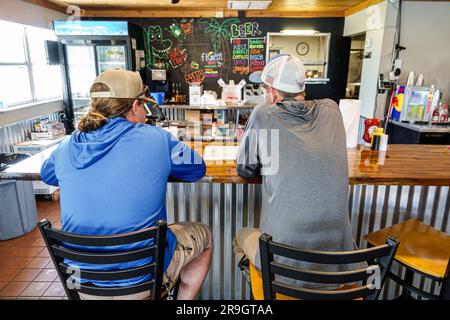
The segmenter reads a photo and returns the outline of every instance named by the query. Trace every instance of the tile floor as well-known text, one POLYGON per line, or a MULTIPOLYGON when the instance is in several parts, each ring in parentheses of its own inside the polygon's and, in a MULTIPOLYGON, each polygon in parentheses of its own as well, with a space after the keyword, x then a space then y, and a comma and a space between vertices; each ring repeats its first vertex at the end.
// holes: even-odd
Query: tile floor
MULTIPOLYGON (((4 241, 0 241, 0 299, 67 299, 63 288, 57 274, 38 229, 36 229, 21 237, 4 241)), ((60 211, 59 202, 53 202, 49 200, 37 200, 38 216, 38 221, 45 218, 49 220, 55 227, 60 227, 60 211)))

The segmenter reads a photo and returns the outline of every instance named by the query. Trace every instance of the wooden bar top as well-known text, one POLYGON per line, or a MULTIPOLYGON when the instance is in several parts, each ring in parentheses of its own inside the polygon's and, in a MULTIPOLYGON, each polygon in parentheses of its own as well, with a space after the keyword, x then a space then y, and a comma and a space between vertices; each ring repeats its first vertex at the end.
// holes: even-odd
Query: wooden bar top
MULTIPOLYGON (((386 152, 373 151, 361 146, 356 149, 348 149, 349 179, 349 184, 407 185, 419 185, 450 186, 450 147, 442 145, 398 145, 392 144, 386 152)), ((0 179, 19 180, 40 180, 39 170, 42 164, 57 146, 53 147, 31 157, 5 170, 0 172, 0 179)), ((261 178, 246 180, 238 176, 236 169, 236 164, 234 160, 206 161, 207 169, 206 176, 199 182, 222 183, 261 183, 261 178)), ((206 145, 224 145, 219 142, 193 142, 188 144, 203 155, 206 145)), ((168 181, 177 181, 173 178, 168 181)))

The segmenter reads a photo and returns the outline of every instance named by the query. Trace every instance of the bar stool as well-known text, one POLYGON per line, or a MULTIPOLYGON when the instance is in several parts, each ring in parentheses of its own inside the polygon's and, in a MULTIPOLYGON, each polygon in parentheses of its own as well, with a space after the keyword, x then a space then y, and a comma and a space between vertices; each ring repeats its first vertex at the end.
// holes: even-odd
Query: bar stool
POLYGON ((264 233, 259 239, 261 271, 257 270, 255 266, 249 260, 249 270, 251 282, 252 295, 255 300, 294 300, 298 299, 307 300, 364 300, 376 300, 381 291, 399 244, 397 239, 389 237, 384 245, 366 249, 342 252, 331 252, 304 250, 300 248, 280 243, 274 242, 269 234, 264 233), (354 270, 329 272, 300 268, 284 264, 275 260, 275 256, 287 258, 298 261, 330 265, 361 264, 361 268, 354 270), (370 284, 372 271, 374 267, 379 270, 379 286, 375 287, 370 284), (292 286, 280 281, 279 276, 293 280, 304 281, 304 286, 292 286), (337 289, 313 288, 306 287, 312 283, 325 285, 339 285, 337 289))
POLYGON ((384 243, 389 236, 393 236, 399 240, 400 244, 394 260, 406 268, 404 280, 390 271, 387 276, 399 284, 403 287, 401 298, 412 298, 410 293, 415 293, 422 297, 435 300, 437 299, 450 300, 450 236, 436 229, 417 220, 408 220, 366 235, 364 238, 370 246, 376 246, 384 243), (413 280, 414 272, 425 277, 436 281, 442 285, 439 295, 431 294, 413 286, 413 280))

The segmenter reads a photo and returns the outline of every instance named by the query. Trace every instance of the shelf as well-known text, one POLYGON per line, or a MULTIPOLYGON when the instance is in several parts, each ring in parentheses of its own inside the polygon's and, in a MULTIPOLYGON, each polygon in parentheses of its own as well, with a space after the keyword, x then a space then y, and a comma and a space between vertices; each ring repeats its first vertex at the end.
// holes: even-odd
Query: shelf
POLYGON ((223 106, 209 105, 198 106, 184 105, 169 104, 165 105, 160 105, 161 110, 162 109, 175 109, 196 110, 234 110, 249 109, 253 109, 256 105, 257 104, 246 103, 242 105, 227 105, 223 106))
POLYGON ((310 61, 304 61, 302 62, 304 66, 322 66, 326 65, 326 62, 310 61))
POLYGON ((306 79, 305 83, 308 84, 326 84, 331 80, 328 78, 316 78, 314 79, 306 79))
POLYGON ((125 65, 125 61, 116 61, 118 62, 112 61, 99 61, 99 65, 119 65, 123 66, 125 65))
POLYGON ((212 142, 216 141, 225 142, 234 142, 238 140, 239 139, 234 136, 214 136, 216 137, 208 136, 194 136, 196 137, 191 137, 191 139, 181 140, 185 142, 188 141, 197 141, 212 142))

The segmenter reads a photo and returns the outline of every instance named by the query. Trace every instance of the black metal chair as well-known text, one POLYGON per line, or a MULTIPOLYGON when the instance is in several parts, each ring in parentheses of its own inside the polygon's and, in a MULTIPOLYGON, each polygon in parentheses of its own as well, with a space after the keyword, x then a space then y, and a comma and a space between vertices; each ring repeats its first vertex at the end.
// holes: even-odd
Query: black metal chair
POLYGON ((40 231, 67 295, 70 300, 80 300, 79 293, 101 296, 118 296, 134 294, 150 290, 150 300, 161 300, 167 223, 163 220, 157 221, 157 226, 134 232, 123 234, 105 236, 85 235, 76 234, 54 229, 48 220, 42 220, 39 224, 40 231), (76 276, 88 280, 107 281, 129 279, 150 274, 154 274, 151 280, 132 286, 116 287, 101 287, 88 283, 78 283, 74 286, 74 269, 63 262, 65 258, 79 263, 104 264, 124 263, 152 257, 154 262, 146 265, 129 269, 100 271, 81 269, 76 276), (153 245, 126 251, 97 252, 85 250, 75 250, 63 245, 63 242, 70 245, 75 245, 105 247, 137 243, 148 239, 155 239, 153 245))
POLYGON ((345 252, 329 252, 307 251, 273 241, 271 235, 263 234, 259 239, 264 298, 266 300, 274 300, 277 294, 299 299, 312 300, 332 300, 355 299, 376 300, 380 293, 398 247, 399 241, 392 237, 387 239, 386 244, 367 249, 345 252), (275 261, 273 255, 301 261, 322 264, 346 264, 368 262, 368 267, 352 271, 336 272, 323 272, 296 268, 275 261), (291 286, 276 280, 275 275, 302 281, 306 283, 333 284, 342 284, 359 283, 351 288, 342 288, 334 290, 322 290, 291 286), (379 287, 367 282, 374 273, 372 269, 375 265, 379 267, 380 273, 379 287))

